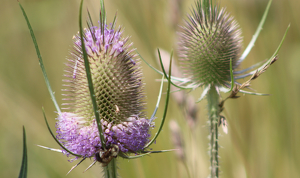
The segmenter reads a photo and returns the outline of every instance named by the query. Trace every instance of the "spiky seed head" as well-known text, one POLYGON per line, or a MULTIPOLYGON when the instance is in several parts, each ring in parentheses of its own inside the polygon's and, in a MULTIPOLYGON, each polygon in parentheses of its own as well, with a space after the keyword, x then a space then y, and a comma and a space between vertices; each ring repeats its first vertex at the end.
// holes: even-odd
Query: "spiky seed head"
MULTIPOLYGON (((108 122, 120 123, 132 115, 139 115, 144 114, 143 111, 145 105, 143 89, 142 76, 141 70, 138 64, 138 59, 132 52, 127 49, 131 46, 126 44, 128 38, 123 39, 121 30, 109 29, 106 25, 103 35, 99 27, 93 27, 90 29, 85 29, 85 44, 90 66, 99 113, 101 118, 108 122)), ((94 118, 94 114, 89 91, 84 64, 82 56, 81 43, 78 33, 74 38, 74 50, 71 54, 66 72, 69 79, 64 81, 69 84, 66 90, 72 95, 67 95, 71 100, 71 108, 78 116, 92 119, 94 118)))
POLYGON ((84 36, 85 48, 87 52, 98 110, 100 116, 105 142, 107 148, 102 147, 100 140, 90 95, 82 54, 81 41, 78 33, 74 38, 74 46, 67 64, 67 68, 65 72, 65 81, 64 105, 69 107, 64 108, 66 111, 59 115, 56 126, 58 135, 57 138, 62 141, 66 148, 75 153, 87 157, 93 157, 96 161, 96 155, 100 153, 107 152, 107 149, 117 146, 119 151, 125 153, 129 152, 135 153, 141 150, 148 141, 149 135, 149 129, 153 126, 147 118, 146 120, 144 111, 145 105, 144 85, 142 81, 142 74, 139 65, 139 60, 133 52, 133 50, 129 50, 131 44, 127 45, 128 38, 122 38, 122 33, 120 28, 116 30, 111 27, 105 26, 101 31, 101 23, 99 27, 94 26, 84 30, 84 36))
POLYGON ((207 85, 212 84, 217 86, 225 84, 230 78, 230 59, 232 59, 233 69, 237 67, 237 62, 240 52, 242 39, 240 36, 241 33, 237 22, 226 13, 224 8, 221 9, 209 3, 205 5, 199 1, 196 4, 196 8, 192 8, 192 15, 188 15, 188 20, 185 21, 185 26, 180 27, 182 30, 180 34, 179 49, 178 51, 182 67, 185 75, 194 83, 198 85, 207 85))

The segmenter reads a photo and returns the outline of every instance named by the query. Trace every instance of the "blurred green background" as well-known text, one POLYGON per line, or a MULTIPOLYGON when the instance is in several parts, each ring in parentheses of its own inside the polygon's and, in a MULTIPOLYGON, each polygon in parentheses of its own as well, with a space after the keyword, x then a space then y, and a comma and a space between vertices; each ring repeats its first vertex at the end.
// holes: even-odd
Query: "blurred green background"
MULTIPOLYGON (((229 100, 225 105, 225 115, 229 123, 229 131, 227 135, 221 132, 220 142, 221 178, 267 178, 300 177, 300 123, 299 116, 300 98, 299 94, 300 84, 300 10, 300 0, 277 0, 272 3, 270 11, 263 29, 254 47, 240 68, 244 68, 270 57, 277 47, 288 25, 292 25, 279 53, 279 60, 264 74, 252 83, 252 87, 259 92, 272 94, 264 97, 246 95, 237 100, 229 100)), ((50 124, 54 130, 56 114, 42 75, 31 38, 17 1, 2 0, 0 4, 0 135, 0 177, 18 177, 22 154, 22 125, 26 127, 29 162, 29 170, 28 177, 34 178, 55 177, 65 177, 67 173, 76 162, 70 163, 64 155, 39 148, 37 144, 55 148, 59 148, 46 129, 41 108, 44 107, 50 124)), ((159 48, 169 51, 176 48, 176 29, 193 4, 193 0, 186 1, 174 0, 106 0, 106 6, 108 22, 112 21, 115 13, 118 12, 118 24, 125 27, 125 36, 129 35, 134 45, 145 59, 158 68, 155 57, 155 49, 159 48)), ((61 88, 65 59, 69 54, 72 44, 72 37, 78 30, 78 18, 79 0, 68 1, 52 0, 20 0, 25 9, 33 27, 43 58, 48 75, 57 99, 61 104, 61 88)), ((172 118, 179 123, 184 140, 187 165, 192 177, 205 177, 209 176, 208 139, 207 114, 205 101, 197 105, 199 109, 197 124, 194 129, 190 129, 181 111, 175 101, 171 99, 166 125, 152 150, 173 149, 168 123, 172 118)), ((142 178, 159 177, 188 177, 182 162, 178 161, 174 152, 159 154, 155 154, 134 160, 127 160, 119 159, 119 173, 123 178, 136 177, 142 178)), ((264 0, 220 0, 221 7, 225 7, 233 15, 240 25, 244 36, 244 47, 248 44, 257 27, 268 1, 264 0)), ((146 93, 148 100, 148 115, 150 116, 154 108, 160 84, 154 80, 161 77, 143 63, 144 81, 146 85, 146 93)), ((87 160, 66 177, 101 177, 101 165, 98 164, 86 172, 82 173, 92 161, 87 160)), ((99 0, 85 0, 85 9, 89 9, 95 22, 98 17, 99 5, 99 0)), ((158 125, 162 114, 162 109, 157 113, 156 125, 158 125)), ((196 97, 200 97, 200 91, 196 91, 191 94, 196 97)), ((165 103, 163 99, 161 106, 165 103)))

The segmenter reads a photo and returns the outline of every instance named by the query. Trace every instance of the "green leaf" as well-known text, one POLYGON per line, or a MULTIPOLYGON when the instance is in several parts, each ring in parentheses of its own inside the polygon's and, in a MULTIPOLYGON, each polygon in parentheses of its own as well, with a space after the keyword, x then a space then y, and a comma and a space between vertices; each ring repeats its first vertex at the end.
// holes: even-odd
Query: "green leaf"
POLYGON ((19 177, 17 178, 25 178, 27 177, 28 163, 27 152, 26 139, 26 135, 25 128, 23 125, 23 156, 21 165, 21 169, 19 175, 19 177))
POLYGON ((143 61, 143 62, 147 63, 145 64, 147 65, 156 72, 161 75, 164 75, 163 72, 160 71, 147 62, 140 54, 136 49, 136 52, 143 61))
POLYGON ((141 154, 133 156, 128 156, 125 154, 121 152, 120 151, 119 156, 126 159, 134 159, 138 158, 151 154, 151 152, 148 152, 144 154, 141 154))
POLYGON ((119 153, 119 156, 126 159, 134 159, 138 158, 154 153, 161 153, 174 151, 176 149, 172 149, 170 150, 166 150, 152 151, 142 151, 142 154, 137 155, 133 156, 128 156, 122 153, 119 153))
POLYGON ((277 55, 283 43, 288 31, 290 27, 290 25, 288 25, 288 26, 280 43, 275 51, 271 57, 260 67, 259 68, 248 73, 248 75, 252 75, 258 71, 260 71, 264 70, 265 66, 270 65, 271 63, 277 55))
POLYGON ((262 18, 256 31, 247 47, 240 58, 237 62, 237 64, 241 63, 247 56, 250 52, 256 41, 259 35, 259 34, 261 31, 265 22, 268 12, 272 2, 272 0, 269 0, 268 4, 266 8, 262 18))
POLYGON ((81 155, 79 155, 72 152, 65 147, 64 146, 64 145, 60 143, 58 139, 56 138, 51 129, 48 123, 45 113, 44 108, 42 108, 44 117, 44 119, 46 123, 48 130, 53 138, 59 145, 59 146, 72 155, 78 157, 84 157, 81 155))
POLYGON ((156 113, 158 109, 161 98, 163 88, 164 76, 162 76, 162 79, 159 93, 157 101, 156 106, 152 115, 151 114, 150 122, 152 122, 152 121, 155 117, 156 113))
POLYGON ((25 11, 20 3, 19 4, 19 5, 23 13, 23 15, 27 23, 28 28, 30 32, 31 36, 32 39, 36 50, 37 56, 39 60, 39 64, 42 70, 42 71, 44 78, 46 84, 52 100, 56 109, 59 114, 61 114, 61 111, 58 105, 53 92, 48 78, 46 72, 43 62, 38 46, 34 33, 28 18, 25 12, 25 11))
POLYGON ((106 23, 106 13, 104 4, 104 0, 100 0, 100 20, 103 25, 107 24, 106 23))
MULTIPOLYGON (((104 3, 104 0, 100 0, 100 26, 102 35, 104 36, 104 30, 106 23, 106 15, 104 3)), ((104 37, 102 42, 104 45, 104 42, 105 38, 104 37)))
POLYGON ((284 36, 283 36, 281 41, 274 53, 270 58, 269 61, 271 61, 274 57, 275 59, 275 55, 276 57, 283 43, 288 31, 290 27, 290 24, 289 24, 284 34, 284 36))
MULTIPOLYGON (((146 145, 144 148, 144 149, 149 147, 153 142, 154 144, 154 142, 160 133, 164 124, 167 112, 169 100, 170 95, 170 91, 171 77, 168 77, 166 73, 164 72, 165 73, 165 77, 168 78, 168 83, 167 90, 166 101, 163 115, 161 123, 159 128, 153 139, 147 144, 146 145)), ((172 56, 173 52, 170 57, 169 72, 169 76, 171 76, 171 72, 172 60, 172 56)), ((162 66, 162 61, 161 64, 162 66)), ((159 53, 159 50, 158 51, 159 53)), ((163 69, 163 66, 162 67, 163 69)))
MULTIPOLYGON (((190 81, 185 78, 181 78, 172 76, 171 80, 171 84, 174 84, 172 85, 177 86, 176 84, 172 83, 174 82, 185 83, 185 84, 189 82, 190 81)), ((156 72, 161 75, 164 75, 164 72, 162 72, 154 67, 145 60, 138 52, 137 50, 136 52, 139 56, 146 64, 147 65, 156 72)), ((188 87, 178 86, 179 87, 177 88, 186 89, 193 89, 196 87, 188 87)), ((160 59, 161 61, 161 58, 159 54, 160 59)), ((167 79, 166 81, 168 81, 167 79)))
POLYGON ((105 148, 105 142, 101 124, 96 101, 94 89, 91 75, 89 63, 86 50, 85 47, 83 31, 82 22, 82 12, 83 0, 81 0, 80 6, 79 17, 79 29, 81 44, 82 52, 84 60, 85 67, 88 83, 90 94, 93 106, 93 108, 96 120, 100 138, 102 147, 105 148))
MULTIPOLYGON (((167 74, 164 68, 164 67, 161 56, 159 49, 158 48, 158 52, 160 64, 162 69, 163 73, 168 80, 169 82, 170 80, 171 84, 178 88, 183 89, 190 89, 185 87, 179 86, 177 85, 172 82, 173 81, 168 79, 169 77, 167 76, 171 76, 171 74, 169 71, 169 75, 167 74)), ((171 57, 170 62, 172 62, 172 57, 173 51, 170 57, 170 59, 171 57)), ((168 69, 171 70, 171 68, 168 69)), ((171 64, 170 65, 171 67, 171 64)))

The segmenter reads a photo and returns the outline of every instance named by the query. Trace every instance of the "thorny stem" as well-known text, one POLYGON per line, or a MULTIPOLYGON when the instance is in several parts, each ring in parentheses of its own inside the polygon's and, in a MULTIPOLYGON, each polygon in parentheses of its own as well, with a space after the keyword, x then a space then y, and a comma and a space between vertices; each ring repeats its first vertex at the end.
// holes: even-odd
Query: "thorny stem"
POLYGON ((211 178, 218 178, 219 176, 219 168, 218 143, 218 122, 220 115, 219 116, 220 111, 219 102, 219 96, 214 86, 211 86, 207 96, 208 103, 209 121, 210 133, 209 137, 210 141, 209 150, 211 167, 211 178))
POLYGON ((104 167, 104 177, 107 178, 117 178, 117 169, 116 162, 116 158, 113 158, 109 163, 108 165, 104 167))

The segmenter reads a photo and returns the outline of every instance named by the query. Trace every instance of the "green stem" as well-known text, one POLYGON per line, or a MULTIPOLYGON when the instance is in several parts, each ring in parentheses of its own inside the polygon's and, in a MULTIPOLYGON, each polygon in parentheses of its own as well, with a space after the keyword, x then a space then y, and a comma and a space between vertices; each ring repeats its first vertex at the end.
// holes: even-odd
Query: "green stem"
POLYGON ((210 145, 209 149, 211 166, 211 178, 218 178, 219 176, 219 168, 218 143, 218 123, 220 110, 219 103, 219 96, 215 88, 215 86, 211 86, 207 96, 208 104, 209 119, 210 133, 209 140, 210 138, 210 145))
POLYGON ((116 162, 116 158, 113 158, 105 168, 104 166, 104 177, 107 178, 117 178, 117 169, 116 162))

